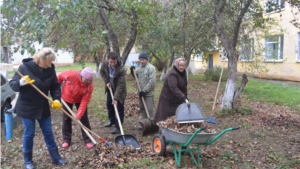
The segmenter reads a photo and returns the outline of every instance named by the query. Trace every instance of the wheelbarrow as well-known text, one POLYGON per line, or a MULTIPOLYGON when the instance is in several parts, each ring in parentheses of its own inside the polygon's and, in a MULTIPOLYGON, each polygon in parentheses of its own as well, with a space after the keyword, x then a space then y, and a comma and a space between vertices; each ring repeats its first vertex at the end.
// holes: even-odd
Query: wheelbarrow
POLYGON ((152 148, 154 152, 160 156, 165 156, 166 154, 166 148, 167 144, 173 145, 172 146, 174 152, 175 160, 179 168, 181 165, 181 154, 184 152, 189 152, 194 162, 197 166, 201 163, 200 157, 200 146, 202 145, 206 146, 212 144, 228 131, 237 130, 241 128, 239 127, 228 128, 222 131, 218 134, 216 132, 212 133, 199 133, 202 132, 200 131, 205 129, 205 127, 203 128, 199 128, 193 133, 188 133, 178 132, 168 128, 165 128, 161 126, 159 126, 161 134, 155 134, 152 141, 152 148), (190 145, 195 143, 196 147, 191 148, 190 145), (193 153, 193 152, 197 152, 197 160, 193 153))

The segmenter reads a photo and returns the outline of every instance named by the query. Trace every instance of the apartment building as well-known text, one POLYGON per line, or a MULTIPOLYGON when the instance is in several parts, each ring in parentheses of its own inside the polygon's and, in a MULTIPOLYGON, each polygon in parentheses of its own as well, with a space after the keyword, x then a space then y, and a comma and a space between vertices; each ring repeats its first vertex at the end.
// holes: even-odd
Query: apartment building
MULTIPOLYGON (((266 3, 270 1, 277 4, 277 7, 280 8, 280 11, 269 10, 267 4, 263 17, 267 17, 277 19, 278 25, 271 28, 270 32, 274 32, 270 36, 266 36, 258 38, 251 34, 248 41, 241 44, 238 50, 248 52, 241 52, 239 57, 238 70, 239 73, 245 73, 250 76, 267 79, 280 80, 286 80, 300 82, 300 29, 296 27, 293 23, 296 19, 300 20, 300 16, 298 8, 291 8, 291 6, 283 0, 267 0, 261 2, 266 3), (255 50, 262 50, 259 52, 255 52, 255 50), (259 45, 262 48, 257 49, 259 45)), ((222 61, 221 57, 224 53, 221 47, 220 49, 215 50, 204 53, 208 56, 208 60, 204 61, 202 55, 197 55, 194 57, 196 69, 206 70, 207 68, 211 68, 215 66, 221 66, 225 63, 225 67, 227 67, 227 61, 222 61)))

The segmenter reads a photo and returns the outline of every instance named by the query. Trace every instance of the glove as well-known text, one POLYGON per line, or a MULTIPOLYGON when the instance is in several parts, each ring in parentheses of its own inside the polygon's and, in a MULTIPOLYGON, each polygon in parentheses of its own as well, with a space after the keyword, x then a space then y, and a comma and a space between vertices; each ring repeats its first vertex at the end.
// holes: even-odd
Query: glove
POLYGON ((52 106, 51 104, 52 108, 53 108, 57 110, 59 110, 61 107, 62 106, 59 100, 55 100, 52 102, 52 106))
POLYGON ((181 99, 183 103, 184 102, 186 101, 184 100, 188 100, 187 96, 185 96, 181 99))
POLYGON ((135 69, 135 67, 133 66, 130 67, 130 72, 132 76, 134 76, 134 72, 133 72, 135 69))
POLYGON ((139 92, 139 96, 140 98, 145 96, 146 93, 144 91, 140 91, 142 92, 139 92))
POLYGON ((19 84, 20 82, 20 86, 24 86, 25 85, 34 83, 35 80, 31 80, 29 76, 27 75, 25 76, 24 76, 20 79, 19 84))

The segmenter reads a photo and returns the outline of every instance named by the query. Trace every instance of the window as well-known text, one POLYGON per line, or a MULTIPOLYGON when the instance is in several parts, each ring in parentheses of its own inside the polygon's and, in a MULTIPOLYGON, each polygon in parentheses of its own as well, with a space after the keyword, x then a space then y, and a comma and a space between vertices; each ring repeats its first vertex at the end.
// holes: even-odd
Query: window
POLYGON ((240 60, 243 61, 253 61, 254 49, 254 40, 253 38, 249 38, 251 39, 244 40, 241 45, 240 50, 241 51, 240 54, 240 60))
POLYGON ((266 37, 265 42, 266 40, 265 53, 265 60, 268 61, 281 61, 283 58, 283 36, 281 35, 279 36, 272 36, 266 37))
POLYGON ((297 59, 296 59, 299 63, 300 61, 300 33, 298 33, 298 50, 297 59))
POLYGON ((270 12, 280 11, 285 8, 285 0, 266 0, 266 13, 272 13, 270 12))
POLYGON ((203 61, 203 55, 201 54, 195 54, 195 61, 203 61))

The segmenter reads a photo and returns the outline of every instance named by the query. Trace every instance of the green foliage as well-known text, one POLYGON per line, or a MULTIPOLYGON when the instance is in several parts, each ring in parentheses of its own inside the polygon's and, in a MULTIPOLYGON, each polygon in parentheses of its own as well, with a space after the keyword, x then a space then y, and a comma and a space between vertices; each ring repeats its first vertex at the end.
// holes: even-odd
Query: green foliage
POLYGON ((253 114, 252 113, 252 109, 248 106, 240 106, 242 107, 237 107, 233 109, 223 109, 219 111, 216 111, 216 114, 219 116, 229 116, 233 114, 238 114, 244 116, 253 114))
POLYGON ((231 151, 225 151, 221 154, 221 158, 225 160, 231 160, 233 157, 233 152, 231 151))
MULTIPOLYGON (((285 169, 298 168, 300 165, 300 160, 298 159, 291 159, 293 160, 282 162, 280 162, 280 163, 276 165, 276 169, 285 169)), ((288 159, 288 157, 285 158, 288 159)))
MULTIPOLYGON (((211 70, 207 69, 204 73, 205 79, 206 81, 210 80, 215 81, 219 81, 222 69, 220 66, 216 66, 216 68, 215 66, 213 70, 211 70)), ((227 74, 227 70, 225 67, 222 74, 222 78, 221 81, 226 81, 228 76, 227 74)))

